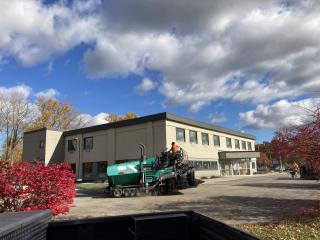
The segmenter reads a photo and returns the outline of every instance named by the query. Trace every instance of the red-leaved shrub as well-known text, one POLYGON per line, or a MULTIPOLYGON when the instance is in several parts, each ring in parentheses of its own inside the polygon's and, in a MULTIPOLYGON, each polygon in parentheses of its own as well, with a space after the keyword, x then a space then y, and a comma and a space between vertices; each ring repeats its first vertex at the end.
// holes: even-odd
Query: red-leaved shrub
POLYGON ((64 163, 47 166, 39 162, 32 164, 25 162, 19 163, 15 163, 12 165, 0 161, 0 211, 22 211, 35 210, 50 209, 54 215, 67 213, 72 205, 75 192, 74 174, 72 172, 69 164, 64 163))

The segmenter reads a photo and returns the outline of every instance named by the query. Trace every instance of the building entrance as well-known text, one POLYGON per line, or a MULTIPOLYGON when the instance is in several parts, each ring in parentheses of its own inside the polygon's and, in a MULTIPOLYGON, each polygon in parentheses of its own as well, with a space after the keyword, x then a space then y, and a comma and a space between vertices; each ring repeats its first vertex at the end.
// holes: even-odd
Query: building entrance
POLYGON ((221 172, 221 176, 235 176, 246 175, 250 175, 251 171, 250 170, 250 159, 235 159, 231 160, 225 159, 227 160, 220 160, 221 172))

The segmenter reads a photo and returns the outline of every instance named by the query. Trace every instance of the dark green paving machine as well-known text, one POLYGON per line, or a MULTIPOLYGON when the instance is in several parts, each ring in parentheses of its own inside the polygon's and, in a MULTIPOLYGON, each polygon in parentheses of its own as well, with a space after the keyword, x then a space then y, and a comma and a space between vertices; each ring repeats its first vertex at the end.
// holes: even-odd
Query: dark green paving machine
POLYGON ((196 184, 194 172, 194 168, 188 165, 186 161, 185 152, 182 150, 178 153, 174 155, 168 151, 164 151, 158 156, 147 158, 146 157, 144 144, 140 144, 141 155, 140 159, 124 163, 112 165, 107 168, 106 174, 108 182, 107 190, 115 197, 121 197, 138 196, 143 193, 150 193, 154 195, 161 195, 173 192, 179 189, 195 186, 196 184))

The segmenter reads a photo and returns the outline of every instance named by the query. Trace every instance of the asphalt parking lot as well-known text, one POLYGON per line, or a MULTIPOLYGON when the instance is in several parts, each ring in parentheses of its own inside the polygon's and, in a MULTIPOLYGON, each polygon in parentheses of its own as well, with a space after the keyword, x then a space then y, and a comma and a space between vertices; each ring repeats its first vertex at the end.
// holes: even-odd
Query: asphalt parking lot
POLYGON ((275 221, 285 217, 295 215, 309 206, 320 200, 320 183, 313 180, 309 180, 291 179, 287 173, 279 174, 260 175, 244 177, 220 178, 207 180, 196 188, 185 189, 174 195, 166 196, 149 196, 126 198, 115 198, 107 197, 102 189, 84 190, 79 190, 75 199, 75 207, 66 215, 57 217, 56 220, 65 219, 75 219, 91 217, 132 214, 136 213, 155 212, 177 210, 194 210, 229 224, 234 224, 275 221))

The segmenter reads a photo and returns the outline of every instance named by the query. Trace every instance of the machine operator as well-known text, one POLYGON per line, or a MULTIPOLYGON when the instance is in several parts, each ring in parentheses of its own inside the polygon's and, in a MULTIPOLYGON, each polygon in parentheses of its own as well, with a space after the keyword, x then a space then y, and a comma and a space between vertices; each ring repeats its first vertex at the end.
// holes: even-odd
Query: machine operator
POLYGON ((171 142, 173 143, 170 145, 172 145, 170 150, 168 151, 171 152, 173 156, 176 156, 177 153, 181 151, 180 145, 179 147, 175 142, 171 142))

